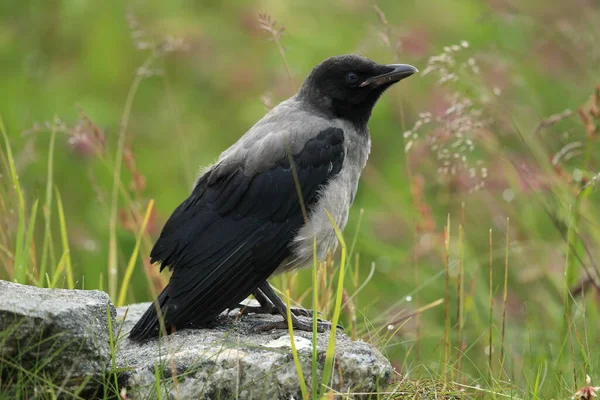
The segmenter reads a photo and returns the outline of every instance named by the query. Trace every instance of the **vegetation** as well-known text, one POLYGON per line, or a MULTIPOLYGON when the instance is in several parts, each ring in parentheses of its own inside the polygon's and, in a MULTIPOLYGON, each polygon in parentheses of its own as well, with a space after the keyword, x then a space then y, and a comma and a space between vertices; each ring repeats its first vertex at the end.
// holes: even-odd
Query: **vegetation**
POLYGON ((591 1, 402 1, 274 2, 222 4, 217 2, 64 2, 6 2, 0 5, 0 49, 2 53, 0 111, 0 278, 40 286, 107 290, 116 305, 152 299, 168 278, 149 263, 150 247, 169 213, 187 194, 199 166, 209 164, 272 106, 294 93, 311 67, 330 55, 357 52, 382 62, 404 62, 418 66, 422 73, 395 86, 376 107, 371 123, 373 148, 344 237, 348 243, 343 291, 337 294, 340 256, 333 255, 313 276, 311 269, 273 279, 292 300, 321 310, 325 317, 339 316, 349 335, 375 343, 394 363, 398 383, 382 391, 380 398, 401 398, 407 386, 442 397, 463 396, 483 398, 568 398, 600 381, 599 331, 600 239, 600 92, 598 47, 600 8, 591 1))

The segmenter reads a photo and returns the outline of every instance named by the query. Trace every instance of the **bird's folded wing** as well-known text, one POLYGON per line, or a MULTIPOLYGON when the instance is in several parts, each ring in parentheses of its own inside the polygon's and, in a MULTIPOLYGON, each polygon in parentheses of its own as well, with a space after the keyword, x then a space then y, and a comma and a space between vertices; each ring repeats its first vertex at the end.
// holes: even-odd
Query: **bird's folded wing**
POLYGON ((300 147, 296 142, 290 158, 286 149, 292 149, 286 142, 284 133, 279 141, 271 140, 268 145, 281 148, 266 148, 258 144, 245 150, 246 157, 231 157, 223 159, 199 179, 191 195, 174 212, 166 224, 151 254, 152 262, 161 262, 162 267, 169 266, 174 270, 168 289, 169 307, 166 319, 176 325, 189 322, 202 323, 213 318, 224 309, 234 306, 250 294, 256 287, 267 279, 290 253, 288 245, 304 221, 298 187, 308 213, 317 200, 319 188, 340 171, 344 158, 344 132, 339 128, 328 128, 314 134, 300 147), (292 169, 296 171, 297 183, 292 169))

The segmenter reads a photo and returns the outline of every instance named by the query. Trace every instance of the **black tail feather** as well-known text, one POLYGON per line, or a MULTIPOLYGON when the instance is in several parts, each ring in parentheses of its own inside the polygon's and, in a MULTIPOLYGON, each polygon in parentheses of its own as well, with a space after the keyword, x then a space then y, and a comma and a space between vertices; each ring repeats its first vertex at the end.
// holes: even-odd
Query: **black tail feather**
POLYGON ((161 312, 160 318, 164 319, 167 303, 169 298, 167 294, 166 295, 167 288, 165 288, 158 297, 155 302, 153 302, 131 330, 129 334, 130 339, 136 341, 141 341, 151 337, 155 337, 158 336, 160 325, 160 321, 157 309, 157 304, 159 305, 161 312))

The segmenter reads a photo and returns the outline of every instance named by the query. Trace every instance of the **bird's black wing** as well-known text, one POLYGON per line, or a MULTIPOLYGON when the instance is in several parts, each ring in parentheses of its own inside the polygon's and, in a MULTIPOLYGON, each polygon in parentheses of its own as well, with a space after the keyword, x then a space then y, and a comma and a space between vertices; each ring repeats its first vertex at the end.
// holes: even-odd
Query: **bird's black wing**
MULTIPOLYGON (((173 269, 173 274, 163 296, 165 319, 169 325, 182 326, 192 323, 202 324, 212 319, 227 308, 235 306, 265 281, 290 254, 289 244, 304 222, 303 215, 289 157, 284 154, 278 161, 269 163, 267 169, 256 171, 249 177, 241 167, 221 175, 211 175, 210 171, 199 180, 192 193, 174 212, 166 224, 151 253, 152 262, 158 262, 173 269)), ((344 160, 343 131, 339 128, 328 128, 308 140, 303 148, 292 156, 304 202, 309 211, 317 200, 319 188, 339 173, 344 160)))

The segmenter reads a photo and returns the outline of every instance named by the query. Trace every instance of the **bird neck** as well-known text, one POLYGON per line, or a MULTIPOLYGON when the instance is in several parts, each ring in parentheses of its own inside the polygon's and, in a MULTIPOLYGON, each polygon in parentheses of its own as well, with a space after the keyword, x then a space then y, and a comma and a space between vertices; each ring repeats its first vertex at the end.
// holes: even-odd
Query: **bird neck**
POLYGON ((299 91, 296 98, 304 103, 309 105, 315 112, 323 114, 330 118, 337 118, 345 120, 353 124, 359 132, 368 132, 367 125, 372 113, 374 106, 387 87, 382 85, 381 87, 371 91, 368 96, 362 98, 360 102, 353 102, 352 99, 338 99, 324 94, 317 88, 304 85, 299 91))
POLYGON ((322 94, 318 91, 314 89, 309 91, 302 88, 295 97, 303 103, 315 113, 320 114, 327 118, 331 119, 335 118, 344 120, 352 123, 359 132, 368 132, 367 126, 374 104, 369 106, 365 104, 357 105, 346 101, 338 100, 322 94))

